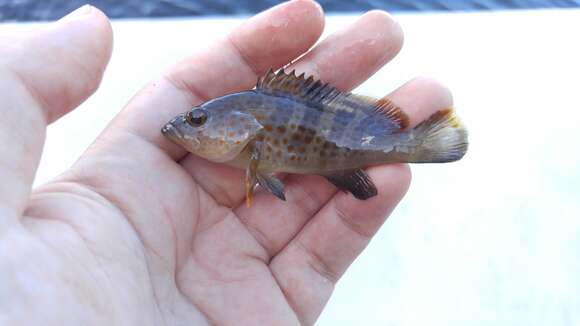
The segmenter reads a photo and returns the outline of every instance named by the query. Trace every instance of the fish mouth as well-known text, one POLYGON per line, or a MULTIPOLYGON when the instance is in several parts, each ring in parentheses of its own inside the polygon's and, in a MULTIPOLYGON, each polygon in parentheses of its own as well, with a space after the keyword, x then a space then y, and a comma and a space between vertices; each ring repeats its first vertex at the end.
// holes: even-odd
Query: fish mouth
POLYGON ((161 133, 166 136, 173 139, 178 139, 182 138, 182 135, 180 131, 174 126, 173 121, 172 121, 168 123, 161 129, 161 133))

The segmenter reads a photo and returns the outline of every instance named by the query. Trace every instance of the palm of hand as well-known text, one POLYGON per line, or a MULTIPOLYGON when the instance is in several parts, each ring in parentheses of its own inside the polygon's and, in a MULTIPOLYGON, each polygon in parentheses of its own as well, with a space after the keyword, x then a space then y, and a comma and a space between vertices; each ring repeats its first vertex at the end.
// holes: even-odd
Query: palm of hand
MULTIPOLYGON (((68 18, 51 27, 22 36, 20 50, 1 50, 19 59, 5 64, 5 82, 11 91, 7 102, 20 111, 8 110, 0 138, 7 146, 0 157, 1 177, 12 187, 3 187, 0 193, 0 267, 6 295, 0 294, 0 306, 5 306, 7 320, 86 324, 195 324, 313 324, 330 296, 335 282, 368 242, 405 191, 410 177, 405 165, 372 168, 369 173, 379 188, 380 195, 363 203, 339 192, 317 176, 287 176, 287 202, 282 202, 268 194, 258 192, 251 210, 243 206, 242 172, 214 164, 184 153, 161 136, 158 128, 176 113, 185 111, 203 99, 252 86, 257 76, 271 67, 279 67, 305 52, 320 35, 323 17, 318 7, 310 1, 295 1, 278 6, 250 20, 207 51, 181 63, 135 97, 72 168, 52 182, 30 193, 30 186, 42 147, 45 125, 73 108, 95 89, 109 57, 111 37, 106 17, 94 9, 84 15, 68 18), (65 51, 52 68, 45 68, 47 58, 55 58, 55 39, 65 38, 78 51, 65 51), (34 127, 25 132, 14 127, 23 119, 34 127), (288 21, 287 25, 272 25, 271 21, 288 21), (82 36, 88 33, 95 36, 91 41, 82 36)), ((345 30, 328 38, 294 64, 295 68, 316 75, 344 90, 354 87, 399 52, 402 38, 400 30, 387 15, 375 12, 366 15, 345 30)), ((422 79, 410 82, 389 96, 417 120, 451 104, 449 94, 435 82, 422 79)))

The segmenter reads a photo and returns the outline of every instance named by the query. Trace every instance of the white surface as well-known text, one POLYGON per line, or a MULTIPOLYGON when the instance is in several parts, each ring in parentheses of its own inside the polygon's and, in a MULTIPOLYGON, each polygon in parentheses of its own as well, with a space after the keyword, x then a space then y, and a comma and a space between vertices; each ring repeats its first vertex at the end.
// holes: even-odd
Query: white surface
MULTIPOLYGON (((380 97, 415 75, 434 76, 452 87, 459 114, 470 130, 471 148, 464 160, 456 164, 414 167, 414 180, 410 192, 364 253, 342 279, 318 324, 329 325, 580 325, 580 154, 578 142, 580 138, 580 11, 539 11, 512 13, 397 15, 406 32, 406 44, 398 58, 360 88, 359 92, 380 97)), ((175 20, 171 21, 127 21, 114 23, 115 47, 113 58, 101 88, 96 95, 79 109, 50 127, 44 156, 37 178, 39 184, 68 167, 114 115, 143 84, 174 62, 206 44, 239 22, 234 20, 175 20)), ((330 32, 355 17, 331 17, 326 27, 330 32)))

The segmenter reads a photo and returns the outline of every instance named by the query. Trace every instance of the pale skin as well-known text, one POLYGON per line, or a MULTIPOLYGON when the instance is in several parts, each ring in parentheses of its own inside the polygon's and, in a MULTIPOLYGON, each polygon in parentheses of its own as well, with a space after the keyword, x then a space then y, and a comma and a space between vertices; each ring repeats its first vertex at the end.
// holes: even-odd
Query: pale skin
MULTIPOLYGON (((0 113, 0 324, 13 325, 309 325, 315 322, 331 295, 334 286, 402 198, 411 181, 407 165, 373 166, 369 171, 380 195, 362 202, 340 191, 318 176, 286 176, 286 202, 258 190, 251 208, 244 206, 244 171, 209 162, 189 154, 162 136, 159 129, 172 117, 205 100, 229 92, 252 88, 259 74, 284 65, 307 53, 292 65, 300 72, 311 74, 347 91, 358 85, 393 58, 402 47, 402 30, 389 15, 377 11, 368 13, 314 47, 324 27, 324 14, 315 2, 300 0, 282 4, 250 19, 229 34, 171 68, 134 97, 71 168, 52 181, 34 190, 31 186, 41 153, 47 125, 75 108, 96 90, 111 53, 113 33, 106 17, 95 8, 86 8, 56 23, 19 34, 0 30, 0 89, 3 98, 0 113)), ((419 77, 387 95, 410 115, 413 124, 453 104, 449 91, 435 81, 419 77)))

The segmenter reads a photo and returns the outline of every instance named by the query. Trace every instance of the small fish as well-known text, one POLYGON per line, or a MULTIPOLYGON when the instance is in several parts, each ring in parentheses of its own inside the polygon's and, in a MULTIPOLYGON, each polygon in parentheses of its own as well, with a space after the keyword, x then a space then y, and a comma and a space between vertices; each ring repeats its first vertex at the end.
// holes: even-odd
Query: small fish
POLYGON ((377 100, 367 97, 339 91, 335 88, 314 79, 281 70, 276 73, 271 70, 259 80, 255 89, 231 94, 213 99, 177 116, 166 124, 161 131, 164 135, 190 152, 211 161, 223 163, 246 170, 245 184, 247 205, 251 206, 254 187, 258 184, 280 199, 285 200, 284 185, 274 174, 278 172, 321 175, 344 192, 351 192, 356 199, 365 200, 376 195, 378 190, 362 168, 372 165, 391 163, 439 163, 456 161, 463 157, 468 147, 467 132, 455 115, 451 108, 439 111, 412 129, 407 129, 409 120, 405 113, 386 98, 377 100))

